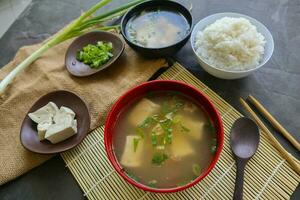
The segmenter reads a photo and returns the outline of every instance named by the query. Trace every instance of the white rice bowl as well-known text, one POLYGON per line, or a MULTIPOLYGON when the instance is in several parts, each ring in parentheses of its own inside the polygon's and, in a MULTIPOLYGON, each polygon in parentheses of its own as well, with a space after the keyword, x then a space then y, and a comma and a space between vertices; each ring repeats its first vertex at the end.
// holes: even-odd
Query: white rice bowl
POLYGON ((241 17, 224 17, 217 20, 213 23, 207 26, 204 30, 197 33, 196 34, 194 47, 197 55, 203 59, 206 63, 217 68, 232 71, 241 71, 253 69, 259 65, 263 58, 265 47, 265 39, 263 35, 257 31, 256 27, 251 24, 249 20, 241 17))

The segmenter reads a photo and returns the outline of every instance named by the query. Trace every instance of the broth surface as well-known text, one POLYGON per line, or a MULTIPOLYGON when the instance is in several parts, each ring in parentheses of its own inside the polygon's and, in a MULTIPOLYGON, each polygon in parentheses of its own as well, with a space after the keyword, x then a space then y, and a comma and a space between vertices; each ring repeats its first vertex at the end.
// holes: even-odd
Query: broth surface
POLYGON ((121 112, 120 116, 117 120, 113 140, 114 152, 119 162, 126 172, 128 176, 136 181, 154 188, 172 188, 186 184, 192 181, 202 173, 210 164, 213 158, 216 147, 216 137, 214 128, 207 113, 191 99, 178 93, 170 92, 164 93, 158 92, 154 92, 136 101, 121 112))
POLYGON ((188 22, 185 17, 178 12, 170 10, 146 10, 132 17, 127 23, 125 28, 126 34, 132 42, 138 45, 145 47, 152 48, 156 48, 165 47, 174 44, 184 38, 190 30, 190 26, 188 22))

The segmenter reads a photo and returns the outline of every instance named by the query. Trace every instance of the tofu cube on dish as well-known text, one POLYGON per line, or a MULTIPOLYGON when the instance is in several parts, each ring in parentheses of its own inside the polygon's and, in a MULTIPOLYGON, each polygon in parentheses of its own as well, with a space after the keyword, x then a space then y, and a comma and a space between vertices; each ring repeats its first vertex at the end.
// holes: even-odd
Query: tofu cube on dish
POLYGON ((59 109, 55 103, 49 102, 48 104, 39 109, 32 113, 27 114, 34 122, 38 123, 37 128, 38 133, 37 135, 40 141, 47 140, 54 144, 62 141, 76 134, 77 132, 77 120, 75 119, 75 115, 74 111, 67 107, 63 106, 59 109))
POLYGON ((47 130, 45 134, 45 139, 49 140, 51 143, 55 144, 64 140, 76 134, 77 132, 77 125, 76 127, 77 122, 73 119, 71 115, 67 115, 60 119, 59 123, 55 123, 51 125, 50 126, 47 130))
POLYGON ((49 102, 48 104, 44 106, 32 113, 29 113, 28 116, 36 123, 41 123, 45 121, 47 121, 55 115, 59 110, 56 104, 52 102, 49 102))

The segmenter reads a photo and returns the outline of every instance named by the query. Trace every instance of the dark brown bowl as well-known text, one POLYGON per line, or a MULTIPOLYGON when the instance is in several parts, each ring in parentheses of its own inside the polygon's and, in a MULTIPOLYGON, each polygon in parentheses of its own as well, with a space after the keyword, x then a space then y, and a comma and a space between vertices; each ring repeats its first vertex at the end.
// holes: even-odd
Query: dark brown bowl
POLYGON ((121 32, 127 44, 133 48, 136 51, 146 57, 155 58, 172 56, 182 48, 186 43, 189 40, 193 25, 193 20, 192 15, 188 9, 179 3, 172 1, 150 0, 139 4, 130 9, 127 13, 123 16, 121 24, 121 32), (168 46, 158 48, 154 48, 144 47, 134 43, 130 39, 127 35, 125 30, 127 25, 128 21, 138 13, 140 13, 145 10, 156 10, 158 9, 162 9, 172 10, 178 12, 186 19, 190 26, 190 28, 186 36, 177 42, 168 46))
POLYGON ((65 65, 67 69, 72 75, 80 77, 88 76, 96 73, 102 70, 103 70, 113 64, 121 55, 124 50, 125 46, 124 42, 122 41, 120 37, 115 34, 109 32, 101 31, 95 31, 83 35, 74 40, 67 50, 65 57, 65 65), (103 65, 98 69, 92 69, 90 66, 83 63, 77 60, 76 57, 77 52, 83 48, 85 46, 89 44, 95 44, 99 41, 110 42, 113 44, 113 56, 107 63, 103 65))
POLYGON ((80 143, 84 138, 87 134, 90 128, 90 116, 87 107, 81 98, 74 94, 70 92, 66 91, 56 91, 47 94, 39 99, 30 109, 26 115, 22 124, 20 133, 20 137, 22 145, 27 149, 33 152, 44 154, 50 154, 62 152, 70 149, 74 147, 80 143), (54 102, 58 107, 65 106, 69 107, 74 111, 76 115, 75 117, 77 121, 77 127, 78 131, 77 134, 61 142, 56 144, 52 144, 48 141, 39 141, 37 133, 37 124, 29 118, 28 113, 33 112, 47 104, 50 101, 54 102))

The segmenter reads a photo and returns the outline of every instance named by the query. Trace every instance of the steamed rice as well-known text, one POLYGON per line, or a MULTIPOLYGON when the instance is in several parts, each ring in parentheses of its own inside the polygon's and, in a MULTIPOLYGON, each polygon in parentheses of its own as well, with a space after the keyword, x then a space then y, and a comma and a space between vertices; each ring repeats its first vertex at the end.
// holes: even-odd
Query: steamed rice
POLYGON ((203 31, 199 31, 196 36, 195 49, 198 55, 208 64, 221 69, 238 71, 251 69, 256 67, 261 62, 264 53, 265 39, 263 35, 257 31, 255 26, 250 23, 250 21, 244 18, 237 18, 225 17, 218 20, 212 24, 206 27, 203 31))

